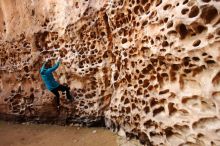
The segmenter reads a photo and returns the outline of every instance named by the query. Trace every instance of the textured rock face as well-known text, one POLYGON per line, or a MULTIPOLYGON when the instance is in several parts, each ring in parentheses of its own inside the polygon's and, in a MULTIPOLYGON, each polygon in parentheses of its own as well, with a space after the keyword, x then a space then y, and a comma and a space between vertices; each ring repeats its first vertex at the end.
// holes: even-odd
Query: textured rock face
POLYGON ((0 0, 0 112, 6 114, 17 115, 36 120, 48 119, 52 121, 57 117, 63 118, 69 122, 81 121, 87 124, 104 117, 107 126, 118 131, 128 137, 137 137, 142 144, 163 145, 220 145, 220 119, 219 115, 220 97, 220 14, 220 2, 216 0, 169 0, 164 1, 158 0, 116 0, 106 1, 88 0, 82 1, 36 0, 0 0), (69 84, 76 99, 73 104, 68 103, 63 95, 61 98, 63 107, 61 114, 57 115, 52 104, 53 95, 45 89, 39 74, 39 69, 46 58, 56 58, 60 56, 64 59, 63 64, 57 71, 55 75, 59 82, 69 84))

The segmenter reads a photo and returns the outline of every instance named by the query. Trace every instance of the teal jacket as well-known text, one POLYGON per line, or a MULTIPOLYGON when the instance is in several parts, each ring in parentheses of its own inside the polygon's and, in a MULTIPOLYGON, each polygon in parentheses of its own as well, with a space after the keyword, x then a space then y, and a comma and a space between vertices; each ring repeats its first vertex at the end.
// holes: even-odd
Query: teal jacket
POLYGON ((40 70, 40 72, 42 79, 46 86, 50 91, 58 87, 60 84, 56 81, 55 80, 52 73, 59 67, 60 63, 61 62, 57 62, 53 67, 46 69, 45 66, 45 62, 43 65, 40 70))

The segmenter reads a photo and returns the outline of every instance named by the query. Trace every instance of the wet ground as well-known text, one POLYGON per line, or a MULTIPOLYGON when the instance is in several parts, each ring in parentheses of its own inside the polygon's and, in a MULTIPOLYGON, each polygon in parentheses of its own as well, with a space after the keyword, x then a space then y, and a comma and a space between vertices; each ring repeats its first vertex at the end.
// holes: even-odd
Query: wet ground
POLYGON ((26 123, 22 124, 18 124, 10 123, 4 121, 0 121, 0 146, 117 146, 118 136, 114 133, 107 129, 103 128, 90 128, 70 126, 63 126, 51 125, 41 124, 39 125, 26 123))

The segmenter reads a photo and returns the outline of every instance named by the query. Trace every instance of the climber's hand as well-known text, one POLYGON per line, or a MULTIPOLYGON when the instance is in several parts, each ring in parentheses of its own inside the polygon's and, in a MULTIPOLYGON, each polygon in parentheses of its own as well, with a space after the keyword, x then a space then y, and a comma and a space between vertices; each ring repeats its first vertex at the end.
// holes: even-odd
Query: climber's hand
POLYGON ((62 58, 59 57, 57 61, 58 62, 62 63, 60 62, 62 62, 62 58))
POLYGON ((46 57, 45 62, 47 62, 51 59, 47 58, 46 57))

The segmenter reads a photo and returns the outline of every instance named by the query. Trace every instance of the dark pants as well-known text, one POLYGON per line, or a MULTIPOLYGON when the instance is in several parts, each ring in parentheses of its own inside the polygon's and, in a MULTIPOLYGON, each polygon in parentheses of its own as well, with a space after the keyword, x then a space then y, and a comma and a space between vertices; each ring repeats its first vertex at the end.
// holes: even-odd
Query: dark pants
POLYGON ((72 100, 72 97, 69 90, 69 87, 63 85, 59 85, 58 87, 50 91, 55 95, 55 101, 57 106, 61 105, 60 104, 60 96, 58 91, 62 91, 62 92, 66 91, 66 95, 67 99, 72 100))

